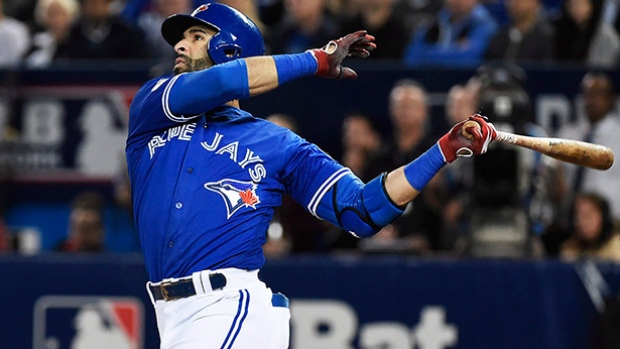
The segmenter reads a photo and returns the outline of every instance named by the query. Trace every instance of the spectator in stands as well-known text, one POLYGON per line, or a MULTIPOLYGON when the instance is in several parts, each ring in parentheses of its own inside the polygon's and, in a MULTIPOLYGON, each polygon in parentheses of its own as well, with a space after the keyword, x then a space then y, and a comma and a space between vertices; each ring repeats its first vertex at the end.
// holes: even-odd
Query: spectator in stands
POLYGON ((407 19, 407 26, 411 33, 415 32, 420 27, 425 26, 434 21, 438 13, 443 7, 443 1, 421 0, 407 0, 405 1, 397 1, 397 11, 402 12, 407 19))
MULTIPOLYGON (((620 116, 615 109, 615 101, 616 97, 611 79, 604 73, 589 72, 585 74, 581 82, 581 90, 584 104, 585 118, 581 117, 575 122, 564 126, 558 132, 559 137, 586 141, 610 147, 616 155, 620 153, 620 116)), ((614 221, 620 221, 620 164, 616 162, 608 171, 601 171, 573 165, 568 163, 562 163, 565 170, 567 185, 565 189, 566 202, 570 202, 573 193, 584 191, 596 193, 603 196, 609 202, 612 216, 614 221)))
POLYGON ((149 11, 145 11, 137 18, 138 27, 142 30, 146 37, 149 56, 157 59, 173 61, 176 54, 165 41, 160 33, 161 29, 161 24, 169 15, 180 13, 190 13, 192 10, 192 0, 153 0, 149 11))
MULTIPOLYGON (((130 23, 137 23, 139 17, 148 12, 153 10, 155 0, 125 0, 119 14, 124 20, 130 23)), ((217 0, 190 0, 192 3, 190 7, 194 9, 198 7, 203 4, 214 2, 217 2, 217 0)))
MULTIPOLYGON (((434 144, 435 140, 430 133, 428 95, 427 91, 419 82, 408 79, 404 79, 397 82, 393 87, 389 95, 389 114, 393 126, 392 135, 392 141, 371 157, 369 161, 372 165, 367 174, 370 179, 391 168, 401 166, 421 155, 427 149, 434 144)), ((392 224, 369 240, 361 247, 369 249, 380 248, 387 246, 412 253, 427 253, 439 247, 440 243, 441 219, 439 207, 433 206, 436 202, 433 197, 434 187, 438 181, 433 180, 426 186, 424 191, 408 206, 403 215, 392 224)))
MULTIPOLYGON (((119 15, 126 21, 133 24, 139 25, 140 18, 144 16, 154 15, 157 17, 156 12, 170 13, 173 7, 181 9, 179 0, 126 0, 124 3, 119 15)), ((266 28, 259 15, 260 9, 256 1, 252 0, 187 0, 189 3, 189 10, 180 11, 175 13, 191 13, 192 10, 202 5, 217 2, 225 4, 237 9, 248 16, 259 28, 263 33, 266 28)), ((161 28, 157 28, 158 33, 161 28)))
POLYGON ((566 0, 562 13, 554 22, 556 30, 556 56, 559 61, 570 63, 584 64, 590 67, 603 68, 616 67, 620 56, 620 38, 617 32, 607 23, 601 20, 602 0, 566 0))
POLYGON ((478 92, 473 79, 465 85, 457 84, 450 88, 446 97, 445 114, 447 123, 451 124, 455 122, 457 123, 467 118, 467 115, 472 115, 478 112, 477 107, 477 96, 478 92))
POLYGON ((406 50, 405 57, 405 62, 410 65, 419 66, 424 65, 455 66, 474 65, 479 63, 483 58, 489 42, 497 29, 497 23, 485 7, 476 0, 445 0, 445 4, 432 23, 417 30, 406 50))
POLYGON ((182 13, 191 13, 193 4, 192 0, 153 0, 149 10, 143 11, 137 19, 137 25, 145 35, 146 41, 146 48, 148 57, 158 61, 152 72, 152 76, 158 76, 166 74, 172 70, 176 53, 164 39, 161 33, 161 24, 165 18, 173 14, 182 13))
POLYGON ((490 60, 503 60, 516 61, 520 63, 535 62, 549 62, 555 59, 554 43, 555 45, 554 29, 551 23, 544 17, 541 0, 506 0, 506 4, 509 16, 510 23, 499 30, 492 38, 485 55, 485 59, 490 60))
POLYGON ((101 194, 97 192, 87 191, 75 197, 71 204, 71 210, 69 218, 69 230, 67 239, 57 246, 57 251, 70 252, 101 252, 105 250, 104 210, 104 200, 101 194))
POLYGON ((283 0, 263 0, 257 1, 259 12, 259 16, 264 25, 271 29, 272 27, 276 25, 282 21, 285 15, 284 2, 283 0))
POLYGON ((53 60, 57 51, 58 45, 65 41, 69 33, 70 29, 78 15, 79 7, 77 0, 38 0, 35 10, 35 20, 40 29, 33 34, 33 44, 31 50, 26 59, 26 66, 32 68, 40 68, 48 66, 53 60))
POLYGON ((26 25, 16 19, 4 15, 3 6, 3 0, 0 0, 0 69, 5 68, 13 68, 19 65, 30 46, 30 37, 28 29, 26 25))
POLYGON ((570 260, 585 258, 593 258, 611 260, 620 262, 620 235, 614 229, 614 225, 610 215, 609 207, 607 201, 602 197, 596 194, 590 193, 579 193, 574 198, 571 210, 572 225, 570 231, 570 237, 560 246, 560 256, 565 259, 570 260))
POLYGON ((140 31, 123 20, 112 12, 112 0, 81 0, 81 11, 79 20, 73 25, 66 41, 58 47, 57 59, 138 59, 146 57, 146 47, 144 38, 140 31))
POLYGON ((605 0, 603 9, 603 13, 602 20, 615 29, 616 33, 620 34, 620 1, 616 0, 605 0))
POLYGON ((266 39, 267 48, 270 50, 271 54, 290 53, 300 52, 313 47, 322 47, 327 42, 338 36, 341 32, 338 23, 326 9, 326 0, 284 0, 286 14, 282 22, 275 26, 272 32, 266 39))
POLYGON ((405 23, 404 12, 396 12, 396 0, 366 0, 361 7, 360 5, 358 15, 346 22, 342 26, 342 33, 354 32, 363 28, 373 35, 380 44, 371 57, 371 59, 402 59, 405 47, 409 41, 409 32, 405 23))
MULTIPOLYGON (((324 221, 318 220, 297 203, 288 195, 282 196, 282 205, 274 211, 274 216, 270 225, 267 242, 263 247, 265 253, 267 258, 274 258, 292 254, 317 253, 326 252, 328 247, 325 238, 325 232, 329 224, 324 221)), ((278 125, 289 129, 297 133, 299 132, 299 128, 294 118, 287 114, 277 113, 269 116, 266 119, 278 125)))
POLYGON ((342 164, 348 167, 359 177, 365 181, 370 180, 366 174, 370 165, 369 161, 369 157, 378 152, 381 146, 381 136, 374 126, 370 118, 362 113, 351 113, 344 118, 342 126, 342 143, 343 147, 342 164))
POLYGON ((232 7, 238 10, 250 18, 257 26, 263 35, 267 35, 268 28, 262 21, 260 17, 259 11, 259 7, 256 1, 252 0, 219 0, 218 2, 232 7))

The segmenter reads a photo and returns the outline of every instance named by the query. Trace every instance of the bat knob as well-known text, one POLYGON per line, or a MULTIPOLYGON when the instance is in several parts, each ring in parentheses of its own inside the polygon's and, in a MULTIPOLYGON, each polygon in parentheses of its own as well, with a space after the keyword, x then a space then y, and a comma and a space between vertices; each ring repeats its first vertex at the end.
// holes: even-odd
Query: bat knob
POLYGON ((480 133, 481 127, 477 122, 471 120, 464 122, 462 129, 462 133, 466 138, 470 140, 474 140, 474 136, 471 133, 472 128, 473 128, 477 129, 480 133))

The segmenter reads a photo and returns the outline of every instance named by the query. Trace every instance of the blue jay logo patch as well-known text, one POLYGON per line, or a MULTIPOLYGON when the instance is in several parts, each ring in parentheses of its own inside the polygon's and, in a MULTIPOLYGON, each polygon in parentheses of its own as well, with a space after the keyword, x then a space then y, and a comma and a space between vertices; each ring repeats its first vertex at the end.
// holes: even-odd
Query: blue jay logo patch
POLYGON ((227 210, 227 220, 238 210, 243 207, 250 207, 256 210, 256 205, 260 203, 260 199, 256 192, 257 186, 254 182, 248 181, 242 181, 231 179, 224 179, 217 182, 209 182, 204 184, 204 187, 208 190, 218 193, 224 200, 227 210))

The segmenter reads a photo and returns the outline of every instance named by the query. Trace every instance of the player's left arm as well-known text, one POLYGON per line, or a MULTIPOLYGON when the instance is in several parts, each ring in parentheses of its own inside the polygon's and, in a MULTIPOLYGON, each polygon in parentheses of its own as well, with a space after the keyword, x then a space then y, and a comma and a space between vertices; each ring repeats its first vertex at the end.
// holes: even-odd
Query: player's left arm
POLYGON ((313 75, 334 79, 354 79, 358 77, 355 71, 342 65, 345 58, 351 56, 362 58, 367 58, 376 47, 375 38, 365 31, 361 30, 329 42, 322 48, 309 50, 303 53, 297 54, 252 57, 245 59, 247 67, 250 95, 254 96, 270 91, 278 86, 296 78, 313 75))
POLYGON ((330 41, 324 48, 309 50, 303 53, 250 57, 216 65, 208 69, 184 74, 174 77, 164 104, 168 104, 173 115, 196 115, 233 100, 246 98, 268 92, 289 81, 303 77, 314 75, 327 78, 340 79, 354 79, 358 75, 350 68, 342 66, 343 60, 348 56, 352 56, 364 58, 369 56, 371 51, 375 48, 374 37, 363 31, 359 31, 347 35, 339 39, 330 41))

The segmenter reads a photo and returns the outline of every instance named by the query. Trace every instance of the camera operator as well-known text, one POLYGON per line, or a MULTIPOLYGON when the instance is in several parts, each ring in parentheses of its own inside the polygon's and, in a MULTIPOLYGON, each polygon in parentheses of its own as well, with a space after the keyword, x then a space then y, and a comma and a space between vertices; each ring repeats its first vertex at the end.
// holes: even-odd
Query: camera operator
MULTIPOLYGON (((553 220, 557 210, 557 179, 559 175, 556 161, 546 156, 528 149, 510 146, 497 142, 492 145, 486 155, 472 160, 473 181, 472 185, 469 253, 473 255, 510 257, 539 256, 544 253, 539 241, 539 237, 545 229, 553 220)), ((477 77, 479 85, 478 98, 478 105, 481 112, 488 116, 498 130, 531 136, 547 136, 546 132, 535 123, 535 119, 529 96, 524 87, 526 77, 524 71, 514 65, 503 63, 485 65, 480 68, 477 77)))

